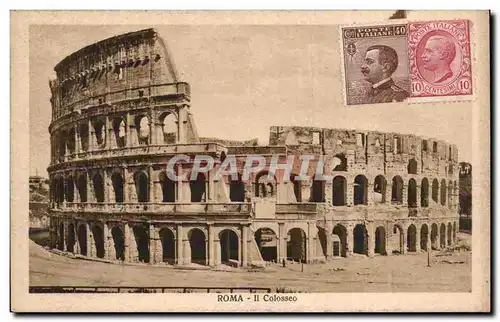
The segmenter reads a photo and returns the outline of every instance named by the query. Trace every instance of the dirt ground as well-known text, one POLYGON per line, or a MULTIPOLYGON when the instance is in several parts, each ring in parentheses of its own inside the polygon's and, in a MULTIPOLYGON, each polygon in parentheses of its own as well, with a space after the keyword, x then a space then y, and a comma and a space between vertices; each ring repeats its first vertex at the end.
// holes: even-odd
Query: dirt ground
MULTIPOLYGON (((220 271, 202 270, 174 269, 170 267, 163 267, 128 265, 118 265, 68 258, 48 252, 33 242, 30 242, 30 286, 152 286, 175 287, 197 286, 202 287, 270 287, 274 292, 278 287, 282 290, 297 292, 471 292, 471 251, 457 251, 447 254, 433 250, 431 258, 431 267, 427 267, 427 253, 412 253, 405 255, 377 256, 373 258, 357 255, 350 258, 340 258, 321 264, 305 264, 301 273, 301 264, 290 264, 285 268, 275 264, 267 267, 265 271, 250 271, 246 269, 235 269, 221 266, 220 271)), ((460 234, 459 238, 464 242, 470 239, 469 235, 460 234)))

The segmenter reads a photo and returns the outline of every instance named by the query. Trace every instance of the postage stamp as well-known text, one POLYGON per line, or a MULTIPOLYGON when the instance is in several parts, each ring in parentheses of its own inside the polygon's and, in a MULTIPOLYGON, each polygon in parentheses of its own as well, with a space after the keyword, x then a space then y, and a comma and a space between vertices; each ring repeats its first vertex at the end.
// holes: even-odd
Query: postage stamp
POLYGON ((408 28, 408 39, 411 85, 411 97, 428 97, 451 96, 471 95, 473 88, 472 83, 470 37, 469 31, 470 23, 466 20, 458 20, 454 21, 436 21, 409 23, 408 28))
POLYGON ((392 25, 362 26, 342 28, 342 38, 344 66, 346 105, 371 104, 380 103, 401 102, 407 99, 410 95, 409 69, 408 62, 407 36, 408 28, 407 24, 390 24, 392 25))

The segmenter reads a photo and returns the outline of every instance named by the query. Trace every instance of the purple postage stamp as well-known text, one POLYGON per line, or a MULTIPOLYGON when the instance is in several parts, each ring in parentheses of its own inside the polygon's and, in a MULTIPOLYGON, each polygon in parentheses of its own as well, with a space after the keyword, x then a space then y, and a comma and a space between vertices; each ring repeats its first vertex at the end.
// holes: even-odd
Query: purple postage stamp
POLYGON ((385 103, 406 101, 410 94, 410 85, 407 38, 408 28, 407 24, 388 24, 387 25, 359 26, 342 28, 342 38, 346 103, 351 105, 385 103))

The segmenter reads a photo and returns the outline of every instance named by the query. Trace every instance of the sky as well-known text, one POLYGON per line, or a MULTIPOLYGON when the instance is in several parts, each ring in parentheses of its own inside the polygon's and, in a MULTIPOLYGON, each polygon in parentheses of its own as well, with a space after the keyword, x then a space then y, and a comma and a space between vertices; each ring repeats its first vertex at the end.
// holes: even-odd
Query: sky
POLYGON ((156 29, 167 44, 181 80, 191 84, 191 108, 200 136, 242 140, 258 137, 260 144, 267 144, 270 125, 286 125, 357 129, 413 134, 445 140, 458 146, 460 161, 472 161, 472 103, 379 104, 350 107, 344 105, 344 88, 341 69, 339 31, 335 25, 304 25, 215 26, 165 25, 94 25, 31 25, 30 30, 30 82, 29 86, 30 112, 30 175, 38 174, 47 177, 46 169, 50 162, 50 136, 48 131, 51 115, 49 80, 55 77, 54 66, 66 56, 91 43, 120 34, 151 27, 156 29))

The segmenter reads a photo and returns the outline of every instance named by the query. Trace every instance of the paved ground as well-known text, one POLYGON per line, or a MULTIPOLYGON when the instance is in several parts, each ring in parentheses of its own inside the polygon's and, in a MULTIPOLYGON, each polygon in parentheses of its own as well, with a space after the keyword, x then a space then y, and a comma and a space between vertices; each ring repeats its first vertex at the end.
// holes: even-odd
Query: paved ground
MULTIPOLYGON (((455 252, 447 255, 434 251, 431 260, 431 268, 427 267, 427 253, 373 257, 357 256, 347 259, 341 258, 322 264, 304 265, 304 272, 301 272, 301 264, 292 264, 284 268, 277 265, 268 267, 265 271, 253 271, 227 268, 227 271, 193 270, 183 270, 164 267, 117 265, 68 258, 48 252, 34 243, 30 241, 30 285, 35 286, 47 285, 82 286, 167 286, 181 287, 188 286, 215 287, 259 287, 284 288, 289 291, 312 292, 471 292, 471 253, 467 251, 455 252)), ((460 239, 471 239, 466 235, 460 235, 460 239)))

